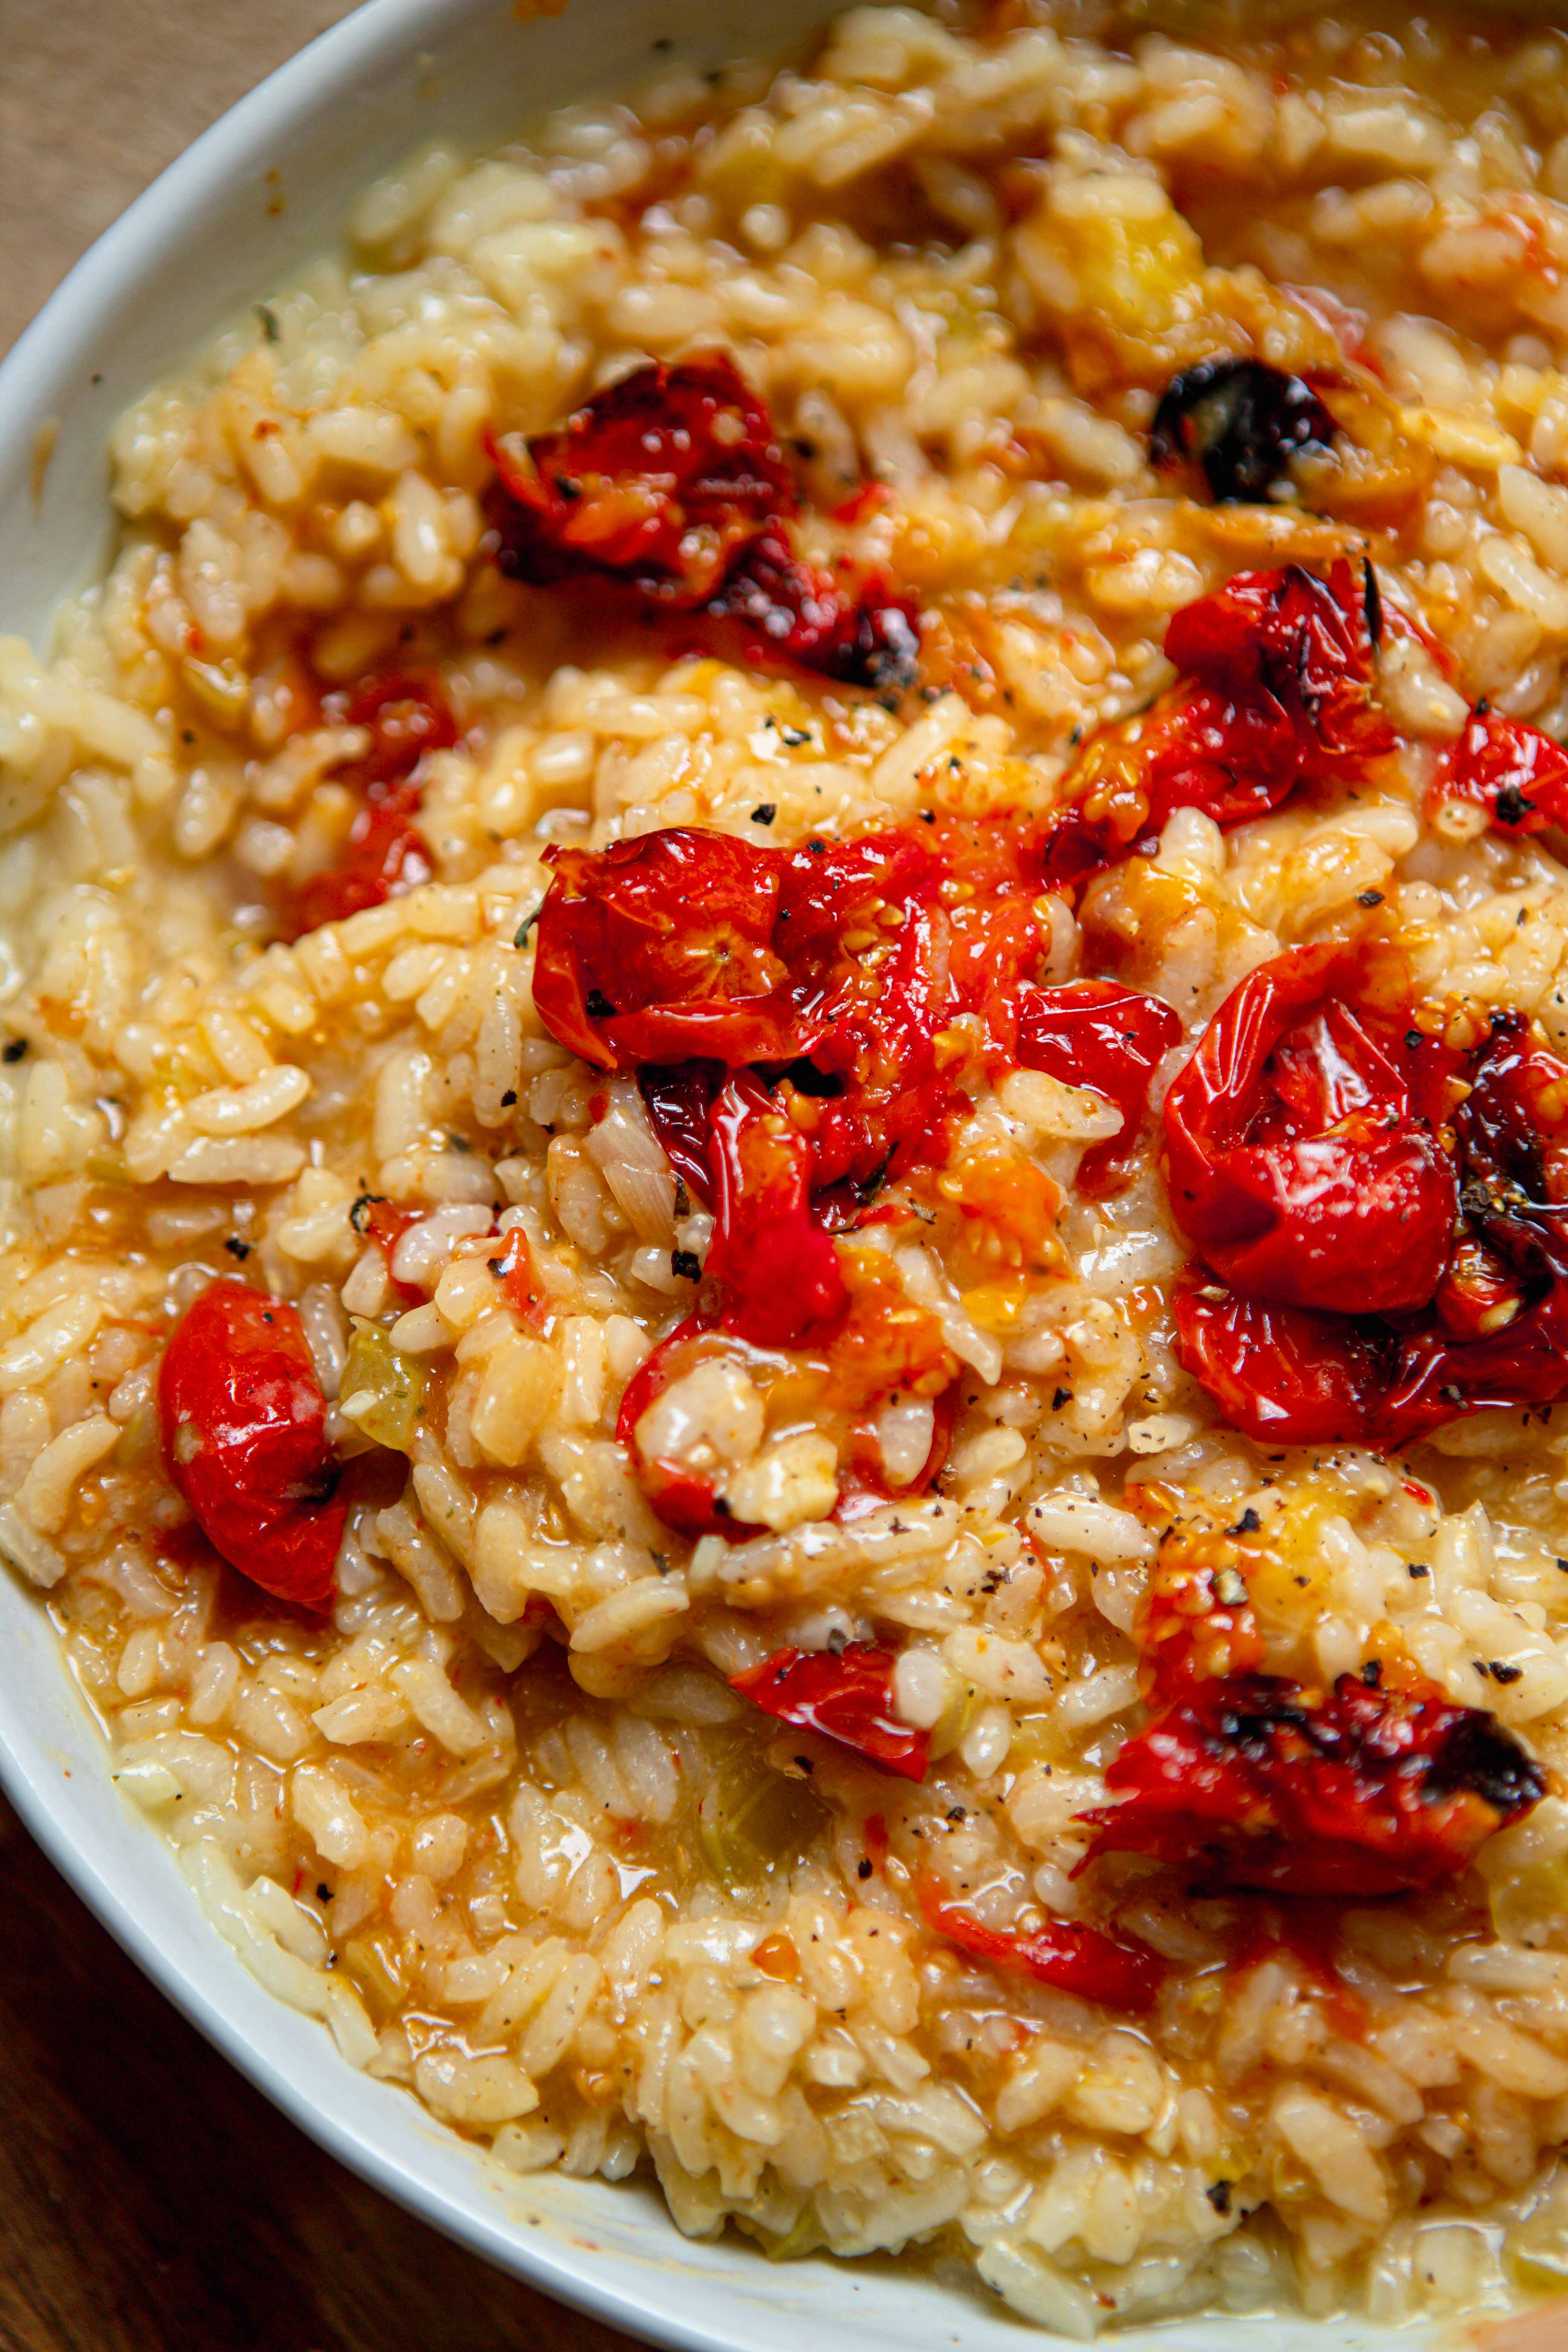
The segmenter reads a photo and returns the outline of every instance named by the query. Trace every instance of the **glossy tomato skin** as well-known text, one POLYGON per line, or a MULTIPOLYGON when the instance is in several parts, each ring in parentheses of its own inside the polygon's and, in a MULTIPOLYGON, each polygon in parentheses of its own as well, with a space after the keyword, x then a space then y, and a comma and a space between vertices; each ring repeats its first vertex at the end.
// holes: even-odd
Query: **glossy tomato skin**
POLYGON ((905 827, 840 842, 819 835, 784 853, 691 827, 648 835, 599 852, 552 851, 554 877, 536 923, 535 1002, 552 1035, 600 1067, 643 1070, 645 1099, 679 1172, 708 1198, 714 1174, 699 1123, 710 1116, 723 1070, 758 1065, 816 1099, 811 1191, 836 1223, 854 1223, 865 1191, 946 1150, 944 1123, 957 1098, 939 1056, 939 1036, 961 1011, 981 1014, 989 1047, 1005 1062, 1016 1040, 1017 982, 1044 950, 1037 835, 1028 820, 905 827), (868 925, 886 940, 873 975, 844 944, 868 925), (943 895, 950 881, 961 884, 955 907, 943 895))
POLYGON ((1130 1945, 1080 1922, 1055 1918, 1032 1930, 1004 1930, 988 1926, 956 1904, 943 1901, 930 1879, 922 1879, 917 1890, 922 1915, 932 1930, 973 1958, 1012 1973, 1024 1974, 1064 1992, 1133 2014, 1152 2010, 1167 1971, 1165 1963, 1147 1947, 1130 1945))
POLYGON ((1457 1177, 1428 1116, 1452 1063, 1442 1048, 1397 1021, 1373 1023, 1346 1002, 1358 992, 1364 958, 1354 948, 1329 945, 1291 950, 1251 973, 1222 1005, 1165 1099, 1163 1161, 1173 1213, 1186 1240, 1237 1293, 1279 1304, 1345 1313, 1400 1313, 1426 1306, 1434 1296, 1448 1257, 1458 1207, 1457 1177))
POLYGON ((1350 772, 1394 748, 1394 733, 1372 699, 1373 627, 1379 610, 1370 569, 1360 577, 1342 560, 1325 581, 1298 565, 1237 575, 1221 590, 1180 610, 1168 625, 1164 649, 1184 679, 1154 711, 1089 745, 1072 798, 1056 820, 1046 851, 1048 886, 1071 893, 1136 850, 1151 854, 1169 816, 1181 806, 1200 810, 1226 828, 1267 815, 1312 782, 1350 772))
POLYGON ((1475 708, 1458 739, 1441 756, 1428 798, 1428 814, 1456 801, 1484 808, 1494 828, 1504 835, 1531 835, 1568 823, 1568 752, 1552 739, 1521 720, 1508 719, 1481 703, 1475 708))
POLYGON ((1175 1307, 1179 1358, 1241 1432, 1270 1444, 1359 1443, 1388 1451, 1470 1410, 1557 1402, 1568 1395, 1568 1066, 1531 1040, 1522 1015, 1501 1013, 1464 1072, 1469 1091, 1453 1113, 1460 1223, 1436 1296, 1425 1312, 1392 1322, 1376 1316, 1314 1312, 1239 1295, 1194 1273, 1178 1286, 1175 1307))
POLYGON ((816 1733, 855 1752, 881 1769, 915 1781, 923 1780, 929 1763, 929 1732, 904 1724, 894 1712, 892 1691, 896 1654, 872 1644, 858 1643, 838 1652, 784 1649, 731 1679, 732 1687, 777 1719, 816 1733))
POLYGON ((523 451, 505 441, 491 446, 503 495, 494 507, 501 568, 514 578, 544 584, 589 569, 624 578, 643 593, 678 605, 696 605, 717 590, 736 550, 747 546, 772 519, 794 513, 794 483, 765 405, 723 352, 711 352, 672 365, 648 362, 592 396, 560 432, 535 436, 523 451))
POLYGON ((274 1598, 322 1613, 332 1606, 335 1562, 346 1517, 346 1504, 332 1494, 337 1474, 325 1434, 325 1404, 295 1308, 231 1278, 216 1282, 189 1307, 165 1353, 159 1383, 161 1433, 167 1471, 216 1551, 274 1598))
POLYGON ((1182 1040, 1182 1024, 1173 1010, 1162 1001, 1104 980, 1084 980, 1052 989, 1026 986, 1017 992, 1017 1056, 1021 1065, 1102 1095, 1123 1113, 1122 1134, 1089 1148, 1079 1161, 1075 1188, 1089 1198, 1101 1197, 1115 1187, 1120 1170, 1137 1140, 1145 1117, 1150 1081, 1164 1055, 1182 1040))
POLYGON ((713 1105, 711 1153, 715 1174, 715 1225, 704 1272, 723 1287, 723 1326, 737 1337, 760 1348, 800 1348, 826 1336, 846 1312, 847 1297, 835 1242, 811 1219, 809 1199, 812 1157, 809 1142, 773 1103, 760 1081, 748 1074, 731 1079, 713 1105))
POLYGON ((417 773, 427 753, 452 747, 458 738, 455 718, 436 678, 424 674, 389 676, 365 682, 348 698, 332 698, 328 710, 340 723, 369 730, 370 749, 345 778, 359 787, 363 798, 334 866, 305 881, 279 908, 282 928, 289 939, 374 905, 429 879, 433 870, 427 845, 412 823, 423 798, 417 773))
POLYGON ((1432 1686, 1414 1680, 1408 1690, 1388 1690, 1345 1675, 1325 1696, 1279 1678, 1253 1674, 1196 1684, 1122 1748, 1107 1771, 1107 1787, 1124 1801, 1083 1816, 1100 1832, 1088 1861, 1108 1852, 1140 1853, 1194 1871, 1203 1887, 1215 1891, 1248 1889, 1289 1895, 1361 1898, 1434 1887, 1465 1869, 1486 1836, 1530 1810, 1544 1792, 1543 1776, 1520 1746, 1487 1713, 1451 1705, 1432 1686))
POLYGON ((900 693, 918 678, 920 640, 917 605, 876 572, 859 577, 807 564, 795 550, 786 527, 799 501, 766 404, 747 384, 727 353, 715 351, 670 365, 651 361, 593 396, 559 433, 489 443, 499 479, 489 505, 501 571, 538 585, 592 573, 623 582, 638 595, 684 615, 696 635, 752 660, 793 663, 847 684, 900 693))
POLYGON ((696 828, 674 828, 612 844, 600 853, 561 847, 546 853, 553 878, 535 924, 534 998, 542 1018, 559 1041, 598 1067, 612 1070, 700 1057, 731 1064, 792 1057, 814 1038, 785 989, 786 972, 773 946, 782 876, 778 856, 720 833, 696 828))

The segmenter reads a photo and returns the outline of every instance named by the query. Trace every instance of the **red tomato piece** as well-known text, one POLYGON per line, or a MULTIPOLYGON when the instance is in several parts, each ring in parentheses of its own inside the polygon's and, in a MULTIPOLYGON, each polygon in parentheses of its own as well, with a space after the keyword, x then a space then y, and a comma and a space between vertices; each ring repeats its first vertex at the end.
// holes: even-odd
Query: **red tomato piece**
POLYGON ((1275 1676, 1241 1675, 1194 1686, 1125 1746, 1106 1772, 1107 1787, 1125 1801, 1081 1816, 1100 1832, 1087 1862, 1107 1852, 1138 1853, 1194 1871, 1206 1889, 1257 1889, 1281 1895, 1362 1897, 1433 1887, 1465 1869, 1489 1834, 1531 1809, 1544 1791, 1544 1778, 1516 1741, 1484 1711, 1452 1706, 1433 1686, 1416 1681, 1409 1690, 1384 1689, 1344 1675, 1326 1697, 1275 1676))
POLYGON ((731 1686, 769 1715, 797 1727, 813 1731, 857 1753, 881 1769, 914 1781, 923 1780, 929 1762, 929 1732, 904 1724, 893 1711, 892 1688, 896 1654, 875 1645, 859 1643, 839 1652, 785 1649, 731 1679, 731 1686))
POLYGON ((1242 1296, 1344 1313, 1410 1311, 1431 1301, 1448 1257, 1458 1205, 1457 1180, 1429 1117, 1454 1060, 1417 1031, 1352 1010, 1344 999, 1359 988, 1366 959, 1355 948, 1330 945, 1292 950, 1250 974, 1220 1008, 1165 1099, 1163 1162, 1173 1215, 1190 1244, 1242 1296))
POLYGON ((919 629, 915 604, 876 573, 854 579, 808 564, 795 551, 785 527, 799 501, 766 404, 746 383, 728 354, 716 351, 671 365, 650 362, 592 397, 560 431, 521 443, 515 436, 489 445, 500 478, 489 505, 502 572, 538 584, 593 572, 625 581, 635 592, 738 640, 749 659, 793 661, 845 683, 901 692, 918 677, 919 629))
POLYGON ((723 1326, 735 1336, 762 1348, 798 1348, 825 1334, 844 1314, 848 1299, 834 1242, 809 1216, 812 1152, 809 1141, 773 1103, 760 1081, 749 1075, 731 1079, 714 1104, 711 1132, 716 1223, 704 1272, 723 1287, 723 1326))
POLYGON ((638 1083, 654 1130, 679 1178, 704 1204, 710 1199, 713 1182, 710 1143, 711 1107, 724 1081, 723 1065, 712 1061, 692 1060, 678 1064, 645 1066, 638 1073, 638 1083))
POLYGON ((1360 582, 1342 560, 1324 581, 1298 565, 1236 575, 1224 589, 1177 612, 1168 625, 1164 650, 1186 679, 1162 706, 1130 727, 1094 740, 1086 751, 1078 796, 1055 820, 1045 859, 1048 887, 1071 891, 1136 850, 1152 852, 1169 816, 1179 807, 1196 807, 1225 828, 1270 814, 1304 785, 1392 750, 1396 738, 1372 699, 1373 645, 1383 625, 1373 573, 1365 566, 1360 582))
POLYGON ((758 1527, 737 1521, 719 1496, 715 1479, 676 1461, 647 1456, 637 1441, 637 1424, 665 1389, 698 1364, 706 1341, 716 1328, 713 1316, 698 1312, 686 1319, 656 1346, 627 1384, 618 1412, 616 1435, 632 1460, 641 1488, 657 1516, 667 1525, 693 1538, 718 1533, 731 1541, 741 1541, 762 1531, 758 1527))
POLYGON ((820 1032, 791 1002, 784 966, 772 946, 784 864, 782 856, 714 831, 678 827, 612 844, 603 852, 555 847, 546 854, 554 876, 535 925, 534 996, 541 1016, 559 1041, 597 1066, 611 1070, 704 1056, 733 1066, 758 1060, 786 1060, 809 1048, 820 1032))
POLYGON ((1455 800, 1483 807, 1498 831, 1516 835, 1534 835, 1568 823, 1568 752, 1552 739, 1525 722, 1504 718, 1482 702, 1477 705, 1458 740, 1441 756, 1428 799, 1429 814, 1455 800))
POLYGON ((333 1496, 337 1473, 325 1435, 325 1404, 295 1307, 230 1278, 215 1283, 190 1306, 165 1351, 158 1383, 162 1443, 167 1470, 214 1549, 265 1592, 307 1610, 323 1613, 332 1606, 335 1562, 346 1517, 346 1504, 333 1496))
POLYGON ((795 487, 765 404, 748 386, 728 354, 714 351, 672 365, 649 362, 594 395, 558 433, 491 444, 502 494, 493 506, 500 534, 500 565, 511 577, 543 584, 587 570, 623 577, 645 594, 681 607, 699 605, 717 590, 736 550, 747 546, 773 519, 795 512, 795 487))
POLYGON ((886 579, 875 574, 856 584, 803 562, 777 525, 770 525, 738 558, 706 609, 714 619, 738 623, 749 653, 764 657, 780 655, 843 683, 865 686, 878 691, 901 692, 918 681, 920 645, 918 610, 913 598, 895 593, 886 579))
POLYGON ((395 676, 369 681, 348 698, 329 698, 326 709, 335 722, 370 730, 371 749, 344 779, 358 785, 364 796, 336 863, 293 890, 280 910, 285 936, 289 939, 383 902, 431 878, 433 868, 427 845, 411 823, 423 800, 417 774, 427 753, 453 746, 458 738, 456 721, 437 682, 432 677, 395 676))
POLYGON ((1081 981, 1051 990, 1026 986, 1017 996, 1017 1055, 1022 1066, 1100 1094, 1123 1112, 1122 1133, 1086 1150, 1077 1171, 1077 1190, 1093 1199, 1115 1189, 1119 1169, 1136 1141, 1146 1113, 1149 1083, 1162 1058, 1182 1037, 1181 1020, 1168 1003, 1107 981, 1081 981))
POLYGON ((1173 1297, 1179 1361, 1212 1398, 1228 1424, 1263 1446, 1359 1443, 1377 1447, 1391 1442, 1385 1435, 1382 1404, 1394 1376, 1397 1342, 1390 1327, 1237 1296, 1191 1273, 1178 1281, 1173 1297))
POLYGON ((921 1880, 918 1889, 921 1909, 929 1927, 973 1958, 1006 1971, 1026 1975, 1055 1989, 1125 2012, 1145 2013, 1154 2006, 1167 1971, 1164 1960, 1147 1948, 1127 1944, 1090 1926, 1065 1919, 1050 1919, 1037 1928, 1019 1931, 993 1928, 953 1903, 943 1901, 930 1878, 921 1880))
POLYGON ((1192 1276, 1178 1286, 1175 1306, 1179 1358, 1237 1428, 1267 1444, 1353 1442, 1390 1450, 1476 1408, 1552 1403, 1568 1395, 1568 1064, 1531 1042, 1522 1015, 1503 1013, 1468 1065, 1469 1093, 1453 1114, 1461 1226, 1434 1301, 1424 1314, 1391 1324, 1376 1315, 1323 1314, 1239 1296, 1192 1276))

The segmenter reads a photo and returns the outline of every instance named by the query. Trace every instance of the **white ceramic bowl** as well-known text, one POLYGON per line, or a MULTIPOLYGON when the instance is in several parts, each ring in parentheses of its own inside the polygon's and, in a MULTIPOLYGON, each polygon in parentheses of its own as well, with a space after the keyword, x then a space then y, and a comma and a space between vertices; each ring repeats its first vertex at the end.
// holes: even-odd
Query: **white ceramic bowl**
MULTIPOLYGON (((46 647, 55 605, 104 562, 110 541, 105 439, 120 409, 237 313, 329 247, 362 187, 437 131, 479 147, 498 142, 545 110, 630 85, 649 65, 656 40, 700 64, 784 44, 832 10, 821 0, 574 0, 563 16, 526 22, 508 0, 373 0, 279 71, 200 139, 84 257, 0 369, 0 625, 46 647), (53 437, 40 496, 33 478, 53 437)), ((889 2262, 771 2263, 734 2237, 702 2244, 680 2239, 651 2186, 510 2175, 429 2117, 409 2095, 360 2075, 340 2060, 324 2030, 268 1996, 208 1927, 159 1836, 115 1793, 102 1741, 68 1675, 38 1604, 0 1570, 0 1780, 35 1837, 111 1933, 188 2018, 288 2115, 343 2162, 455 2240, 565 2301, 658 2344, 711 2352, 860 2352, 868 2338, 910 2351, 1025 2352, 1031 2335, 987 2298, 889 2262)), ((1385 2329, 1257 2318, 1202 2319, 1113 2336, 1118 2352, 1367 2352, 1396 2342, 1385 2329)), ((1397 2336, 1406 2352, 1433 2344, 1426 2329, 1397 2336)))

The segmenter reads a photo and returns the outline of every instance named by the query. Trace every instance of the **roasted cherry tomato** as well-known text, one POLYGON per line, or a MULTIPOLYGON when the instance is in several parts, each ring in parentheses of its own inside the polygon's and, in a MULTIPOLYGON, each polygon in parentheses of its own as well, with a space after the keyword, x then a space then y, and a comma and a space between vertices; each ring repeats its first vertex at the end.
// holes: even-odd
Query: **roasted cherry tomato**
POLYGON ((1222 590, 1175 613, 1167 627, 1165 651, 1184 677, 1152 711, 1091 739, 1047 844, 1046 876, 1051 888, 1073 890, 1138 849, 1152 852, 1168 818, 1179 807, 1195 807, 1226 827, 1268 815, 1308 783, 1356 770, 1394 746, 1394 731, 1372 701, 1373 651, 1382 620, 1370 565, 1358 582, 1348 562, 1340 561, 1326 582, 1296 564, 1277 572, 1239 573, 1222 590))
POLYGON ((646 835, 599 852, 553 851, 554 878, 536 923, 535 1003, 554 1036, 602 1067, 641 1067, 649 1111, 679 1173, 707 1197, 713 1179, 705 1130, 725 1069, 761 1064, 811 1102, 812 1192, 834 1223, 851 1223, 878 1185, 920 1159, 942 1158, 954 1093, 939 1053, 939 1035, 961 1011, 980 1013, 997 1057, 1010 1059, 1016 1039, 1017 981, 1042 953, 1037 835, 1027 819, 961 826, 951 820, 838 842, 816 836, 784 853, 689 827, 646 835))
POLYGON ((561 430, 523 443, 511 436, 489 445, 500 479, 489 504, 501 570, 537 584, 593 572, 625 581, 636 592, 737 639, 748 658, 792 661, 847 683, 900 691, 918 676, 919 632, 915 604, 875 573, 857 579, 807 564, 794 549, 786 526, 799 501, 767 408, 724 352, 716 351, 671 365, 649 362, 593 396, 561 430))
POLYGON ((220 1555, 266 1592, 307 1610, 324 1612, 332 1606, 335 1562, 346 1517, 346 1504, 333 1496, 337 1472, 325 1436, 325 1405, 297 1310, 232 1278, 213 1283, 188 1308, 163 1357, 159 1389, 162 1441, 166 1467, 203 1532, 220 1555))
POLYGON ((1568 823, 1568 752, 1554 740, 1523 721, 1508 719, 1479 703, 1457 741, 1441 756, 1428 798, 1429 814, 1457 801, 1482 807, 1498 831, 1517 835, 1533 835, 1568 823))
POLYGON ((779 655, 841 682, 896 694, 912 687, 919 678, 920 633, 916 604, 877 572, 857 579, 806 564, 794 551, 784 531, 773 523, 740 556, 705 609, 715 621, 730 620, 740 628, 746 649, 779 655))
POLYGON ((1568 1396, 1568 1064, 1531 1041, 1522 1015, 1503 1013, 1464 1072, 1470 1089, 1453 1114, 1460 1228, 1432 1305, 1415 1318, 1321 1313, 1239 1296, 1194 1275, 1178 1286, 1175 1305, 1179 1357, 1236 1427, 1265 1443, 1309 1444, 1340 1441, 1393 1449, 1475 1408, 1551 1403, 1568 1396))
POLYGON ((953 1903, 943 1901, 931 1880, 922 1879, 917 1891, 923 1917, 932 1930, 973 1958, 1006 1971, 1026 1975, 1058 1990, 1123 2011, 1143 2013, 1153 2007, 1167 1971, 1164 1962, 1148 1948, 1126 1944, 1094 1927, 1071 1920, 1051 1919, 1037 1928, 1018 1931, 993 1928, 953 1903))
POLYGON ((612 844, 601 852, 557 847, 546 853, 553 877, 535 925, 534 998, 542 1019, 560 1043, 605 1070, 708 1056, 732 1066, 758 1060, 788 1060, 815 1042, 819 1030, 795 1003, 773 940, 785 860, 718 831, 678 827, 612 844))
POLYGON ((335 865, 301 884, 280 910, 287 937, 295 938, 326 922, 339 920, 429 879, 433 870, 427 846, 412 824, 423 799, 417 772, 427 752, 450 748, 458 739, 456 721, 438 684, 429 677, 389 677, 367 682, 348 698, 331 698, 327 709, 337 723, 369 729, 372 741, 368 752, 344 777, 364 794, 335 865))
POLYGON ((1457 1179, 1432 1123, 1447 1107, 1443 1086, 1456 1061, 1399 1015, 1379 1017, 1352 1005, 1364 973, 1365 954, 1348 945, 1293 949, 1251 973, 1223 1004, 1166 1097, 1163 1159, 1173 1213, 1187 1241, 1228 1285, 1245 1297, 1346 1313, 1396 1313, 1426 1306, 1436 1291, 1449 1254, 1458 1204, 1457 1179))
POLYGON ((785 1649, 731 1679, 731 1686, 769 1715, 797 1727, 814 1731, 858 1754, 880 1769, 917 1781, 924 1780, 929 1759, 929 1732, 904 1724, 893 1711, 892 1688, 896 1655, 873 1644, 849 1644, 841 1652, 785 1649))
POLYGON ((1108 1852, 1142 1853, 1194 1871, 1204 1887, 1359 1898, 1433 1887, 1465 1869, 1489 1834, 1530 1810, 1544 1791, 1544 1778, 1516 1741, 1484 1711, 1452 1706, 1429 1684, 1389 1690, 1344 1675, 1324 1696, 1277 1677, 1242 1675, 1196 1685, 1125 1746, 1106 1772, 1107 1787, 1124 1801, 1083 1816, 1100 1832, 1089 1859, 1108 1852))
POLYGON ((1181 1019, 1163 1000, 1135 992, 1110 981, 1081 981, 1054 989, 1023 988, 1017 997, 1017 1053, 1020 1065, 1101 1095, 1122 1111, 1122 1133, 1086 1150, 1077 1170, 1076 1189, 1096 1199, 1113 1188, 1118 1169, 1137 1139, 1145 1115, 1150 1080, 1163 1057, 1182 1037, 1181 1019))
POLYGON ((591 569, 624 577, 644 593, 685 606, 699 604, 718 588, 734 551, 749 544, 773 518, 795 511, 793 481, 766 408, 725 353, 715 351, 670 365, 648 362, 594 395, 560 430, 521 444, 509 437, 491 446, 505 498, 499 507, 501 567, 513 577, 542 583, 591 569))

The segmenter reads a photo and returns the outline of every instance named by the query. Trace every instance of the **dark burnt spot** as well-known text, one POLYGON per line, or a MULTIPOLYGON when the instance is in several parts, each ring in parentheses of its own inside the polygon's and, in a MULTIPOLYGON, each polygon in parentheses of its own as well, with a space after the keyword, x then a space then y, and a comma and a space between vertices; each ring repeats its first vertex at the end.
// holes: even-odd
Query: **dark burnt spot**
POLYGON ((1545 1782, 1542 1771, 1516 1740, 1489 1715, 1479 1709, 1461 1709, 1430 1758, 1424 1792, 1434 1798, 1465 1790, 1479 1796, 1506 1819, 1534 1806, 1544 1793, 1545 1782))
POLYGON ((1287 475, 1289 458, 1306 448, 1329 448, 1336 428, 1329 413, 1308 383, 1253 358, 1219 358, 1205 362, 1173 377, 1157 406, 1151 434, 1151 461, 1160 469, 1193 463, 1201 468, 1215 502, 1263 501, 1287 475))

